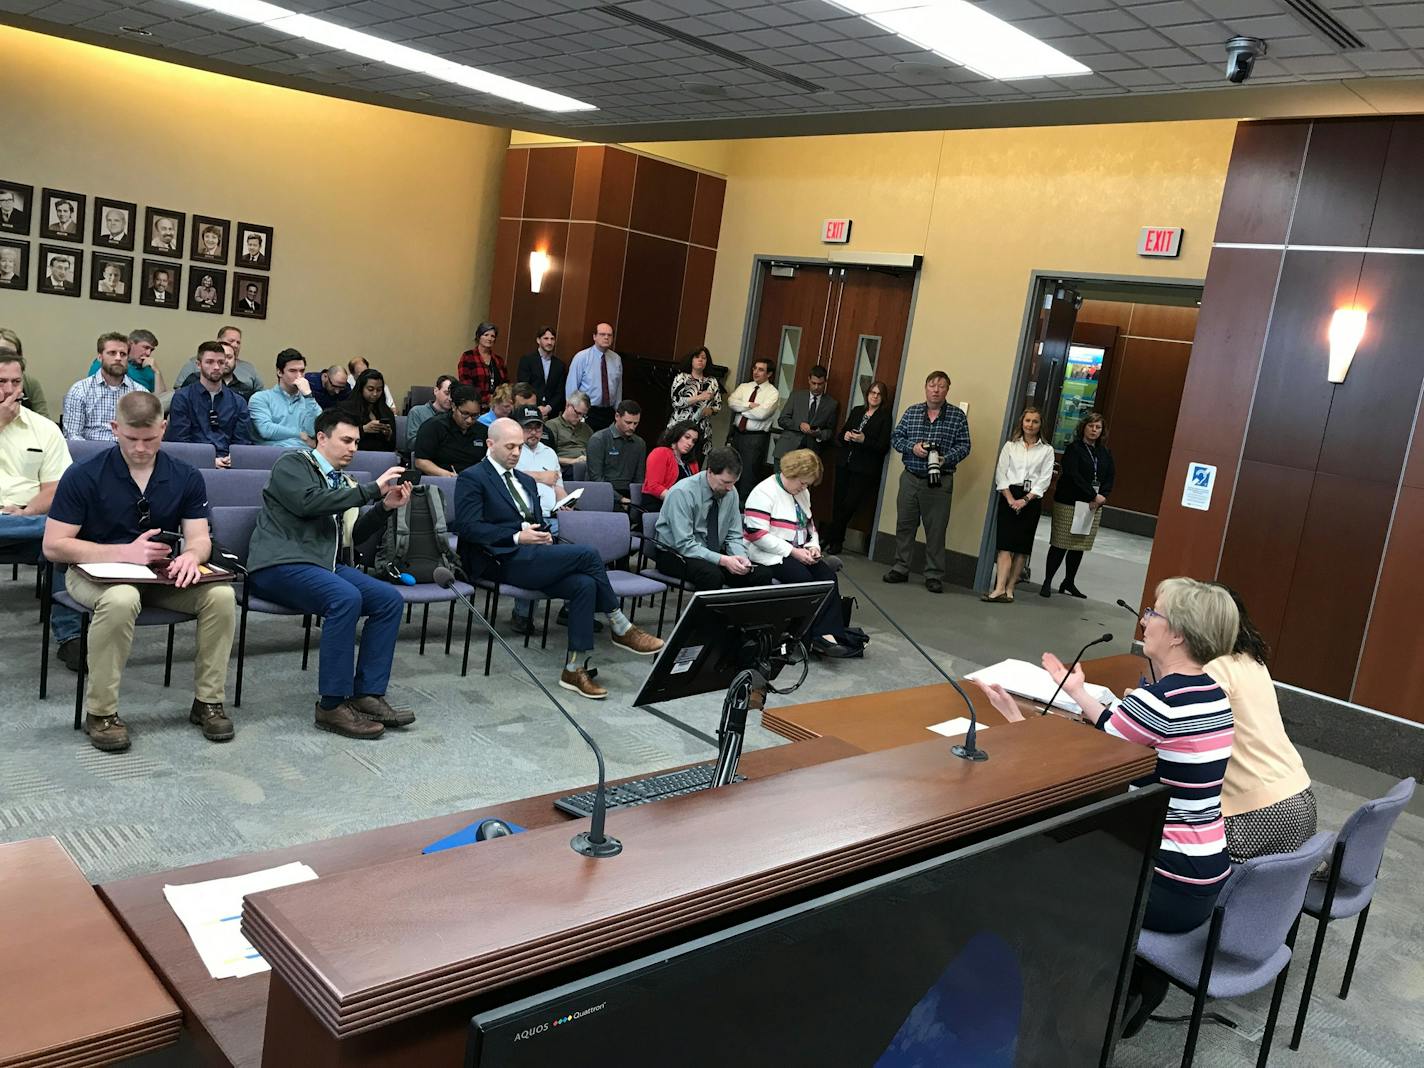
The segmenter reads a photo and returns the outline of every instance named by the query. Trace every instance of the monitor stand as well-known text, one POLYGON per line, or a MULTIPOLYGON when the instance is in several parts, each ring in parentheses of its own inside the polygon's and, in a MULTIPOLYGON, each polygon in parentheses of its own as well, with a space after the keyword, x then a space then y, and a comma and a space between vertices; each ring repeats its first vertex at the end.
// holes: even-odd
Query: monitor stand
POLYGON ((749 709, 753 705, 760 711, 764 706, 767 683, 766 674, 759 663, 758 668, 742 669, 727 690, 718 731, 719 751, 709 789, 725 786, 735 781, 737 766, 740 758, 749 709))

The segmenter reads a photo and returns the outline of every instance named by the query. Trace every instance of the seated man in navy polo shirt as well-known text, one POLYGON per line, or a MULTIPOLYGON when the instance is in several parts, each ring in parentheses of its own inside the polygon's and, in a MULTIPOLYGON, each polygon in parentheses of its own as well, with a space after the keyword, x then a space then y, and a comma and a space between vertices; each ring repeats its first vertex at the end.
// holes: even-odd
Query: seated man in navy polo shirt
POLYGON ((66 470, 55 492, 44 533, 43 551, 49 560, 70 565, 109 562, 149 565, 165 560, 174 585, 99 583, 71 565, 67 578, 68 593, 93 611, 89 632, 85 730, 95 748, 105 751, 127 750, 130 740, 127 726, 118 715, 118 686, 132 646, 136 618, 145 605, 197 616, 197 648, 194 665, 195 695, 188 717, 212 742, 231 739, 235 731, 223 703, 235 623, 233 590, 230 582, 195 583, 212 549, 205 482, 196 468, 159 451, 165 427, 160 400, 149 392, 133 392, 119 399, 112 428, 117 445, 66 470), (168 544, 153 539, 164 532, 182 534, 183 551, 174 557, 168 544))
POLYGON ((165 441, 213 444, 216 452, 216 467, 231 468, 230 448, 232 444, 252 444, 247 403, 238 393, 223 384, 229 355, 222 343, 207 341, 199 345, 197 356, 200 374, 198 379, 176 391, 172 398, 165 441))

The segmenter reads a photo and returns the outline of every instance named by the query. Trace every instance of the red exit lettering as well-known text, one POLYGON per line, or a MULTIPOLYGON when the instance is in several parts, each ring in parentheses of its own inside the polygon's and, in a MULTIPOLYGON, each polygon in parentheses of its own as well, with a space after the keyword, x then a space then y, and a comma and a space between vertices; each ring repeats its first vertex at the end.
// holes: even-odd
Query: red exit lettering
POLYGON ((823 225, 822 241, 828 243, 844 243, 848 241, 851 220, 847 219, 827 219, 823 225))

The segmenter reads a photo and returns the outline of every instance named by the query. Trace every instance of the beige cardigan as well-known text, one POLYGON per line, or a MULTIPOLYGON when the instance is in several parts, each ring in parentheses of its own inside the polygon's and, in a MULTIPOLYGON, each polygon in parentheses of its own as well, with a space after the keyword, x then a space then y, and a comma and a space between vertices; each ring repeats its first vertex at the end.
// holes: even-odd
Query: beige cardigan
POLYGON ((1234 720, 1234 741, 1221 795, 1222 816, 1232 817, 1264 808, 1296 795, 1310 786, 1310 779, 1297 751, 1288 738, 1281 717, 1273 681, 1265 667, 1242 653, 1214 659, 1204 669, 1221 687, 1229 698, 1234 720))

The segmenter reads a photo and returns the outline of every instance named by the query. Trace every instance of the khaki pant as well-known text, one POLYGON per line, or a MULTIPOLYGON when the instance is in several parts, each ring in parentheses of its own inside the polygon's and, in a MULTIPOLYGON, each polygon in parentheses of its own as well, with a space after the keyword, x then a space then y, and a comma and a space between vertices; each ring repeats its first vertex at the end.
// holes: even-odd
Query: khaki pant
POLYGON ((235 598, 231 582, 216 582, 180 589, 164 585, 101 584, 88 579, 75 567, 69 567, 65 589, 76 600, 92 610, 87 643, 87 667, 86 710, 89 715, 105 716, 117 714, 120 681, 132 647, 136 620, 142 607, 159 608, 197 615, 197 651, 194 664, 195 699, 208 703, 223 703, 229 662, 235 628, 235 598))
POLYGON ((926 580, 943 579, 946 562, 946 535, 950 515, 953 487, 953 473, 945 473, 940 487, 932 487, 926 479, 902 469, 897 498, 896 551, 892 570, 909 573, 918 529, 923 522, 926 538, 926 561, 924 575, 926 580))

